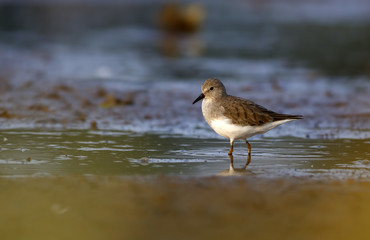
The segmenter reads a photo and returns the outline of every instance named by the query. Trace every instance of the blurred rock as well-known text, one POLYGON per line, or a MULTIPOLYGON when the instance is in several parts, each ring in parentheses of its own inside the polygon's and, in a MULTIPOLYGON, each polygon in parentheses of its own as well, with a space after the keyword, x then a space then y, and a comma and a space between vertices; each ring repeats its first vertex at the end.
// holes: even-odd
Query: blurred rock
POLYGON ((128 93, 126 98, 125 99, 121 99, 115 96, 115 94, 107 94, 104 99, 103 102, 100 103, 100 106, 104 108, 109 108, 121 105, 132 105, 134 102, 134 94, 132 93, 128 93))
POLYGON ((195 3, 186 6, 176 3, 168 3, 164 5, 162 10, 159 15, 159 27, 163 33, 160 42, 161 51, 166 56, 173 57, 183 55, 196 56, 200 55, 204 47, 203 41, 196 34, 200 29, 203 23, 205 16, 205 11, 202 5, 195 3))
POLYGON ((93 130, 98 130, 98 126, 96 121, 94 120, 90 122, 90 129, 93 130))
POLYGON ((168 33, 172 34, 181 33, 179 34, 188 33, 193 33, 198 31, 200 27, 203 22, 205 15, 204 9, 200 4, 194 3, 187 6, 183 6, 177 3, 168 3, 164 5, 162 10, 159 15, 159 22, 161 30, 168 33))

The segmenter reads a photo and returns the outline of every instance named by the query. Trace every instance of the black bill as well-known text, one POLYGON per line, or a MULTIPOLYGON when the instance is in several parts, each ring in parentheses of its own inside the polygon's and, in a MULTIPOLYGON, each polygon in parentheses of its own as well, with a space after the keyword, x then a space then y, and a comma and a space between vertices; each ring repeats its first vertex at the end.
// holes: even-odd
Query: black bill
POLYGON ((201 94, 200 95, 192 104, 194 104, 205 97, 205 95, 203 93, 201 94))

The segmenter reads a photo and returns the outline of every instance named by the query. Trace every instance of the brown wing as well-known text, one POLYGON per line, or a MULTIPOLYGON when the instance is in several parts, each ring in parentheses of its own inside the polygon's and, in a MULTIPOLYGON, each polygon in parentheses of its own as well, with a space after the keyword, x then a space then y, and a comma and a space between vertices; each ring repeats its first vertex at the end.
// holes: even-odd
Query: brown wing
POLYGON ((258 126, 270 122, 288 119, 300 119, 303 117, 299 115, 292 115, 282 114, 276 113, 265 108, 251 101, 241 98, 231 96, 227 96, 221 104, 224 109, 224 115, 232 120, 232 123, 244 126, 247 125, 254 126, 258 126))

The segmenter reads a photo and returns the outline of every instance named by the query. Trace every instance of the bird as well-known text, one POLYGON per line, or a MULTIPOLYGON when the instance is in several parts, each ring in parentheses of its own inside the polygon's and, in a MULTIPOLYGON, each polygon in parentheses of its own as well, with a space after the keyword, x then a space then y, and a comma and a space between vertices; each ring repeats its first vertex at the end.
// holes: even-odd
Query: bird
POLYGON ((255 135, 264 133, 284 123, 299 119, 303 119, 303 115, 293 115, 277 113, 268 109, 249 100, 239 97, 232 96, 227 94, 224 84, 219 79, 213 78, 208 79, 202 84, 201 89, 202 93, 194 100, 193 104, 194 104, 202 99, 202 111, 204 118, 209 125, 217 134, 230 139, 230 149, 227 155, 232 155, 234 148, 234 140, 241 139, 245 141, 248 148, 249 164, 251 153, 251 146, 247 139, 255 135))

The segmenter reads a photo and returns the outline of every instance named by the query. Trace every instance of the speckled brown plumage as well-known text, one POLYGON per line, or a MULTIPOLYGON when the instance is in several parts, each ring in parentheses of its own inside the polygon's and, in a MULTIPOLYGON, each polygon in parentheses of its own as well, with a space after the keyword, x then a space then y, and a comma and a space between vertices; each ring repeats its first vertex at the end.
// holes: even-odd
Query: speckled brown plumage
POLYGON ((244 126, 259 126, 264 124, 270 122, 288 119, 302 119, 302 116, 298 115, 294 115, 280 114, 269 110, 251 101, 241 98, 229 95, 221 99, 220 106, 222 110, 223 107, 223 115, 231 119, 233 124, 244 126))

